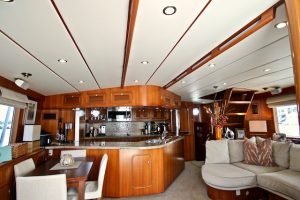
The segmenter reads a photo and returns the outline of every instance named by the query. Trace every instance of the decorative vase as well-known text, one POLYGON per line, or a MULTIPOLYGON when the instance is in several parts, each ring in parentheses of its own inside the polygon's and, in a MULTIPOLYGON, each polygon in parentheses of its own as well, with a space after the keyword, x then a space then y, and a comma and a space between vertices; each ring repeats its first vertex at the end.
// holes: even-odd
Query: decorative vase
POLYGON ((221 140, 222 138, 222 128, 220 127, 215 126, 214 129, 214 136, 216 140, 221 140))
POLYGON ((75 162, 75 161, 71 154, 64 154, 61 159, 60 162, 61 166, 72 166, 75 162))

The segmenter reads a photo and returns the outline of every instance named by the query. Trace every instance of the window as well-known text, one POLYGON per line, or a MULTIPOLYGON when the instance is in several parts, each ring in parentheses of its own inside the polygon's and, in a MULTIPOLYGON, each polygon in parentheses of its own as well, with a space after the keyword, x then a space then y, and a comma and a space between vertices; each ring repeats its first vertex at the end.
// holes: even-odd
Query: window
POLYGON ((280 133, 285 133, 287 137, 298 137, 300 136, 299 131, 298 117, 297 106, 295 105, 286 105, 284 106, 276 106, 275 108, 275 112, 277 124, 277 131, 280 133))
POLYGON ((14 107, 4 105, 0 105, 0 146, 7 146, 10 142, 11 135, 12 131, 13 120, 14 112, 14 107))

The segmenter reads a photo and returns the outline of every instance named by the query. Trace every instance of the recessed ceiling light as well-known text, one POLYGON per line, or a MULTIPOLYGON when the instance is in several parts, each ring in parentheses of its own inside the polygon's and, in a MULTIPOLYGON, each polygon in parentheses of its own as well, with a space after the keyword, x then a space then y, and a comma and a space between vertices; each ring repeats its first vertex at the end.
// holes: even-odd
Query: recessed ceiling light
POLYGON ((207 65, 212 68, 215 67, 215 64, 211 63, 212 64, 207 65))
POLYGON ((287 25, 287 21, 282 21, 284 22, 280 22, 274 25, 275 28, 280 29, 285 28, 287 25))
POLYGON ((150 63, 148 62, 150 61, 142 61, 141 63, 145 65, 150 63))
POLYGON ((65 59, 59 59, 58 62, 63 63, 67 63, 67 60, 65 59))
POLYGON ((15 0, 0 0, 0 1, 5 2, 13 2, 15 0))
POLYGON ((180 82, 183 84, 187 83, 183 80, 180 82))
POLYGON ((82 84, 86 81, 81 80, 78 81, 79 84, 82 84))
POLYGON ((134 80, 135 83, 138 83, 138 80, 134 80))
POLYGON ((272 69, 267 68, 269 69, 265 69, 262 71, 267 72, 271 70, 272 69))
POLYGON ((224 81, 223 85, 227 85, 226 81, 225 83, 224 81))
POLYGON ((177 10, 175 6, 168 6, 163 9, 163 13, 166 15, 171 15, 175 14, 177 10))

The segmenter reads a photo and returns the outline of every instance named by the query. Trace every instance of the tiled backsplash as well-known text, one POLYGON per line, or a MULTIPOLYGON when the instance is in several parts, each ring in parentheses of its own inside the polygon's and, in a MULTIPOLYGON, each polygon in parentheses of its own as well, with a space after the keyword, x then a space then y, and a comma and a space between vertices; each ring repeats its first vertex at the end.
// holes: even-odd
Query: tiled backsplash
POLYGON ((143 122, 106 122, 104 123, 100 123, 88 124, 87 129, 88 127, 88 131, 91 125, 92 126, 95 128, 99 128, 102 125, 106 125, 106 135, 109 136, 127 136, 127 134, 134 135, 141 135, 141 129, 144 129, 145 123, 143 122))

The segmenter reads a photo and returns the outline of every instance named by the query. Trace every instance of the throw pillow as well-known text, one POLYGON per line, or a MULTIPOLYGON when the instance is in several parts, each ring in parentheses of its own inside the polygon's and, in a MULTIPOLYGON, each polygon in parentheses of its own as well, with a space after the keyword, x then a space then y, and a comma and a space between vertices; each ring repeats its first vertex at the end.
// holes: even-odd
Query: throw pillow
POLYGON ((243 145, 244 147, 244 140, 228 140, 228 145, 230 160, 231 163, 238 162, 240 162, 244 160, 243 145))
POLYGON ((256 142, 247 138, 245 138, 244 143, 244 163, 248 164, 257 165, 258 165, 258 151, 257 147, 256 142))
POLYGON ((228 147, 228 141, 226 140, 211 140, 206 142, 206 157, 205 164, 210 163, 230 163, 228 147))
POLYGON ((273 166, 272 151, 272 141, 270 139, 266 139, 257 144, 258 154, 258 164, 262 166, 269 166, 269 167, 273 166))
POLYGON ((290 163, 289 164, 290 160, 290 151, 291 143, 289 142, 280 142, 274 141, 276 142, 272 142, 272 143, 273 161, 279 166, 283 167, 288 168, 290 163))

